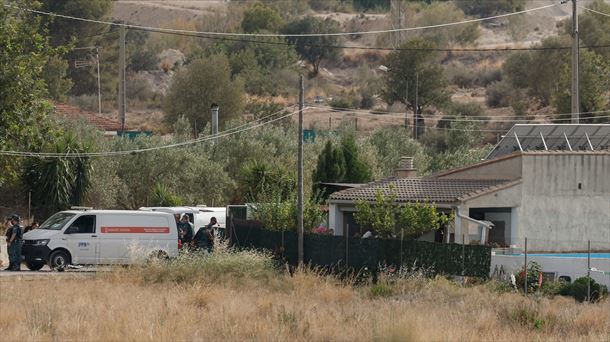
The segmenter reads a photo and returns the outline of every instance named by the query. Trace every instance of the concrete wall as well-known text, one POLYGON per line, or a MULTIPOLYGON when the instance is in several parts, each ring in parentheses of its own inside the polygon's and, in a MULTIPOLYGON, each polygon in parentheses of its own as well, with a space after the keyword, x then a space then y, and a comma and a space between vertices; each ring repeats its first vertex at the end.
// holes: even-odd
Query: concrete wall
POLYGON ((482 180, 495 180, 499 179, 512 180, 520 178, 522 169, 521 160, 521 156, 511 156, 504 159, 483 162, 474 166, 460 169, 436 176, 433 178, 444 179, 482 180))
POLYGON ((603 249, 603 242, 607 242, 605 250, 610 249, 610 153, 568 153, 560 154, 550 153, 544 154, 535 153, 523 155, 522 204, 518 209, 519 223, 519 239, 528 238, 528 249, 543 251, 582 251, 587 240, 595 241, 592 248, 603 249))
MULTIPOLYGON (((556 272, 556 276, 555 280, 558 280, 559 276, 570 276, 572 281, 576 279, 587 275, 587 258, 581 258, 556 257, 540 256, 528 256, 528 263, 534 261, 541 265, 543 272, 556 272)), ((496 267, 503 266, 508 275, 512 273, 516 275, 523 267, 524 263, 524 256, 496 255, 492 255, 491 260, 490 276, 496 267)), ((610 259, 599 259, 591 258, 591 267, 599 270, 606 271, 610 271, 610 259)), ((591 278, 600 283, 610 287, 610 277, 597 272, 591 272, 591 278)))
POLYGON ((328 228, 333 230, 333 234, 341 236, 343 235, 343 214, 340 209, 339 205, 331 203, 329 206, 329 224, 328 228))

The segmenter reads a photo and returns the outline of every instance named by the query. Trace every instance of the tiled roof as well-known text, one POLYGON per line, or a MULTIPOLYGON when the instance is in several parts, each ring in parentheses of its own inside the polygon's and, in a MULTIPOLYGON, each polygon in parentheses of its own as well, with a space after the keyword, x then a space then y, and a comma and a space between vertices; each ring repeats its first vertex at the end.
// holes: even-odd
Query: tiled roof
POLYGON ((503 184, 511 182, 506 180, 465 180, 449 179, 391 178, 370 183, 357 188, 348 189, 333 193, 330 197, 330 201, 337 200, 344 200, 351 201, 360 199, 365 200, 374 201, 377 190, 380 189, 384 194, 389 195, 391 188, 397 194, 396 202, 407 202, 424 201, 438 203, 454 203, 459 201, 459 199, 468 195, 489 190, 503 184))
MULTIPOLYGON (((56 111, 57 113, 66 117, 69 119, 82 119, 88 122, 99 129, 105 131, 120 131, 121 127, 120 122, 117 120, 110 119, 88 111, 83 110, 78 107, 66 104, 55 104, 56 111)), ((126 125, 124 130, 130 130, 126 125)))

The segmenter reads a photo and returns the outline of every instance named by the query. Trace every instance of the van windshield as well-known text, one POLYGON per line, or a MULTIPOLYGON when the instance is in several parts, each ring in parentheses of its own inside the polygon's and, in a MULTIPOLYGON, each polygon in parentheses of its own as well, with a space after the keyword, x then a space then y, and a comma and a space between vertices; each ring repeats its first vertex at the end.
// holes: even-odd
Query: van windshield
POLYGON ((40 229, 57 230, 61 230, 70 219, 77 214, 71 213, 66 213, 60 212, 55 214, 42 223, 42 225, 38 228, 40 229))

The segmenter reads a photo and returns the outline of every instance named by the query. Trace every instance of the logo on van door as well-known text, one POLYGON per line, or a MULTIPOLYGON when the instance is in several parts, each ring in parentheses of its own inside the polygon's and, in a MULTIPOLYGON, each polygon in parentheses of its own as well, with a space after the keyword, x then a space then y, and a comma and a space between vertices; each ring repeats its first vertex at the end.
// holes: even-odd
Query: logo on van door
POLYGON ((88 242, 78 242, 78 247, 81 248, 86 248, 88 247, 90 243, 88 242))
POLYGON ((170 231, 169 227, 101 227, 101 233, 122 233, 124 234, 135 233, 162 234, 168 234, 170 231))

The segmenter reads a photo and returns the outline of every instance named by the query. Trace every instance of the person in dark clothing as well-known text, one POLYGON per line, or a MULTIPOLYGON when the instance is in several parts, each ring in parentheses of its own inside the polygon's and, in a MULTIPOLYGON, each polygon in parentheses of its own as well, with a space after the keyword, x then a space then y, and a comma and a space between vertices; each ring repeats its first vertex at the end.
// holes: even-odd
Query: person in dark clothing
POLYGON ((182 241, 183 246, 190 244, 193 238, 193 227, 191 223, 190 224, 188 215, 184 214, 181 219, 179 224, 178 225, 178 229, 180 237, 182 241))
POLYGON ((24 234, 34 229, 37 229, 39 227, 39 223, 36 221, 35 221, 30 225, 25 227, 24 232, 24 234))
POLYGON ((213 228, 217 223, 216 217, 212 217, 209 224, 199 229, 193 240, 194 240, 195 247, 201 250, 207 250, 208 252, 212 252, 214 244, 214 237, 213 228))
POLYGON ((7 241, 9 256, 9 269, 6 270, 15 271, 20 271, 21 259, 21 253, 23 234, 23 228, 19 225, 20 219, 19 215, 13 214, 10 219, 11 219, 11 231, 9 240, 7 241))

